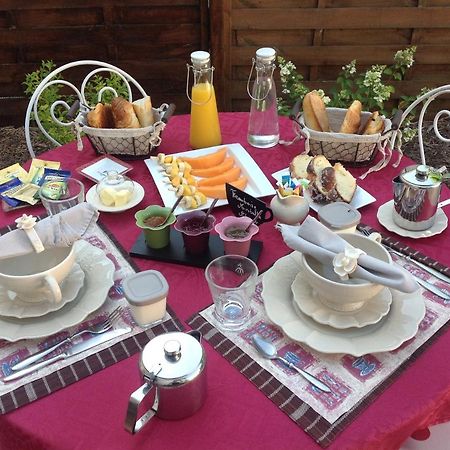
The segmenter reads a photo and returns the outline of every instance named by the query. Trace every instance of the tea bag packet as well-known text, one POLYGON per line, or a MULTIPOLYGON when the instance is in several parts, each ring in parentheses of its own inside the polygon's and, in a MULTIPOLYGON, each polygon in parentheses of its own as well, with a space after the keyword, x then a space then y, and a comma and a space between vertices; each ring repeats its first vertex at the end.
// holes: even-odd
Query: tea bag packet
POLYGON ((36 195, 40 187, 30 183, 25 183, 27 184, 23 184, 16 189, 15 188, 13 193, 7 194, 10 198, 25 202, 31 205, 35 205, 39 200, 36 195))
POLYGON ((23 184, 19 178, 12 178, 12 179, 0 185, 0 197, 9 207, 14 208, 19 206, 24 202, 22 202, 9 196, 13 194, 23 186, 23 184))
POLYGON ((345 254, 346 251, 351 253, 357 260, 357 264, 352 276, 375 283, 384 285, 402 292, 410 293, 415 291, 419 288, 416 282, 409 272, 399 266, 387 263, 353 248, 341 237, 326 227, 313 217, 308 216, 300 226, 294 226, 279 224, 276 226, 281 232, 285 242, 290 248, 312 256, 323 264, 333 266, 333 260, 339 255, 345 254))
POLYGON ((19 163, 15 163, 15 164, 0 170, 0 185, 1 185, 15 178, 17 178, 23 183, 27 182, 28 178, 28 173, 19 163))
POLYGON ((66 180, 71 177, 71 172, 66 170, 61 170, 45 168, 43 175, 39 182, 39 186, 45 185, 42 190, 43 195, 48 198, 54 200, 59 200, 65 193, 67 184, 66 180))
POLYGON ((59 169, 61 163, 57 161, 47 161, 39 159, 34 158, 32 161, 29 172, 28 173, 28 177, 27 181, 34 184, 38 185, 42 185, 42 179, 44 175, 45 168, 54 169, 59 169))
MULTIPOLYGON (((67 247, 83 237, 97 220, 99 215, 98 210, 93 206, 87 202, 83 202, 69 209, 65 210, 60 213, 37 222, 33 227, 44 248, 61 247, 67 247)), ((17 229, 0 236, 0 259, 3 259, 34 252, 35 248, 24 229, 17 229)), ((31 224, 33 217, 24 215, 16 221, 24 223, 31 224)))

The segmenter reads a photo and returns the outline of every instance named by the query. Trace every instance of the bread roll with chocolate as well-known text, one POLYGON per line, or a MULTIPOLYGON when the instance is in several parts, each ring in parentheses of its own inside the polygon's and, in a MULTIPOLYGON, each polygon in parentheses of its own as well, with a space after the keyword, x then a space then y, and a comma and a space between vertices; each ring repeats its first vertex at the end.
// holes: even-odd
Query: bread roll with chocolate
POLYGON ((145 127, 153 125, 154 121, 151 99, 149 96, 145 96, 144 98, 137 100, 132 103, 135 113, 137 116, 141 127, 145 127))
POLYGON ((118 128, 139 128, 141 127, 138 119, 134 111, 133 105, 128 101, 122 97, 117 97, 112 100, 111 104, 115 127, 118 128))
POLYGON ((364 127, 362 135, 369 135, 373 134, 382 133, 384 129, 384 121, 382 117, 380 116, 378 111, 376 111, 372 113, 372 114, 369 118, 364 127))
POLYGON ((87 115, 87 119, 89 127, 100 128, 114 128, 114 121, 112 113, 112 109, 110 104, 106 104, 98 103, 93 110, 90 111, 87 115))
POLYGON ((305 124, 308 128, 318 131, 330 132, 328 116, 326 110, 325 105, 322 99, 319 94, 315 91, 311 91, 304 96, 303 103, 303 113, 305 124))
POLYGON ((339 133, 353 134, 359 130, 361 118, 362 103, 358 100, 355 100, 348 109, 343 122, 340 129, 339 133))

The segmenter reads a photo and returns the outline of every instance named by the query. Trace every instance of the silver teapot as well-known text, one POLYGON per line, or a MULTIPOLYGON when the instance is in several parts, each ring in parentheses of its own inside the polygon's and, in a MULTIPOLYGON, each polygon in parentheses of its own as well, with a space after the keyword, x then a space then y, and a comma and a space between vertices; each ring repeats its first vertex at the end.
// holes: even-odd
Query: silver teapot
POLYGON ((394 206, 393 213, 393 221, 401 228, 413 231, 420 231, 428 229, 434 224, 442 185, 441 177, 437 176, 441 170, 437 171, 426 165, 415 165, 406 167, 401 174, 393 179, 394 206))
POLYGON ((203 404, 206 397, 206 377, 205 366, 206 358, 204 350, 201 344, 201 333, 197 331, 191 331, 187 333, 179 332, 165 333, 154 338, 145 345, 141 356, 139 366, 145 383, 130 395, 125 423, 125 429, 133 434, 139 432, 146 423, 155 415, 161 419, 174 420, 183 419, 195 413, 203 404), (138 419, 138 407, 155 385, 155 393, 153 406, 138 419))

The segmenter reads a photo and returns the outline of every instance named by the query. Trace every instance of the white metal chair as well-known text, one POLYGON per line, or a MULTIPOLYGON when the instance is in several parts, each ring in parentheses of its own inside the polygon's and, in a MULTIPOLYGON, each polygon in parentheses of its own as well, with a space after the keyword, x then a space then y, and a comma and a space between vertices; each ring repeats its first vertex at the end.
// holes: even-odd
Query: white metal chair
MULTIPOLYGON (((109 63, 93 60, 80 60, 63 65, 56 69, 46 76, 37 87, 30 100, 27 109, 25 119, 25 136, 28 150, 31 158, 35 157, 30 135, 30 123, 32 116, 37 125, 42 133, 53 145, 58 146, 62 145, 45 129, 40 120, 38 114, 38 105, 40 97, 45 89, 53 85, 60 85, 68 87, 72 89, 78 99, 79 109, 75 118, 67 113, 71 112, 71 106, 65 101, 61 99, 54 102, 50 107, 50 113, 53 121, 58 125, 62 127, 70 127, 77 128, 85 114, 96 105, 89 105, 85 95, 85 89, 91 77, 99 73, 104 72, 115 73, 121 77, 128 90, 128 99, 131 103, 133 99, 132 85, 143 96, 147 95, 144 89, 136 80, 123 70, 109 63), (89 72, 82 82, 80 89, 70 82, 62 79, 53 79, 66 70, 77 66, 96 66, 97 68, 89 72), (61 106, 66 109, 68 121, 64 122, 58 119, 55 114, 55 109, 61 106)), ((168 113, 164 121, 163 119, 164 113, 168 112, 170 105, 164 104, 155 110, 160 113, 160 126, 154 125, 158 135, 152 143, 156 147, 160 142, 159 134, 164 127, 164 123, 167 119, 168 113)), ((116 97, 118 94, 112 87, 106 86, 98 92, 98 102, 100 102, 104 91, 111 91, 116 97)))

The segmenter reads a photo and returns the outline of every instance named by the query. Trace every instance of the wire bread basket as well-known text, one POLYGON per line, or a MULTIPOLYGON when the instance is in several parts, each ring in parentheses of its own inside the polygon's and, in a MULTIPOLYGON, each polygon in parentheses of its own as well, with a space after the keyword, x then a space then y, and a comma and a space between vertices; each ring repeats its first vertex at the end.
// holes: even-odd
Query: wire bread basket
POLYGON ((86 112, 81 122, 81 130, 88 138, 90 142, 98 154, 106 154, 131 159, 147 158, 155 148, 159 146, 161 142, 161 134, 169 118, 175 109, 174 105, 163 104, 158 108, 153 108, 153 112, 155 123, 150 126, 142 128, 124 129, 114 129, 94 128, 87 125, 86 112))
MULTIPOLYGON (((305 139, 305 149, 312 155, 323 155, 329 160, 333 162, 342 162, 354 166, 362 166, 370 164, 378 151, 384 152, 389 140, 391 133, 391 120, 384 118, 384 130, 382 134, 365 135, 330 132, 321 132, 310 129, 305 124, 303 114, 298 114, 295 118, 296 128, 296 133, 305 139)), ((347 109, 339 108, 326 108, 331 130, 339 129, 347 112, 347 109)), ((365 123, 372 114, 369 112, 361 112, 361 123, 365 123)))

